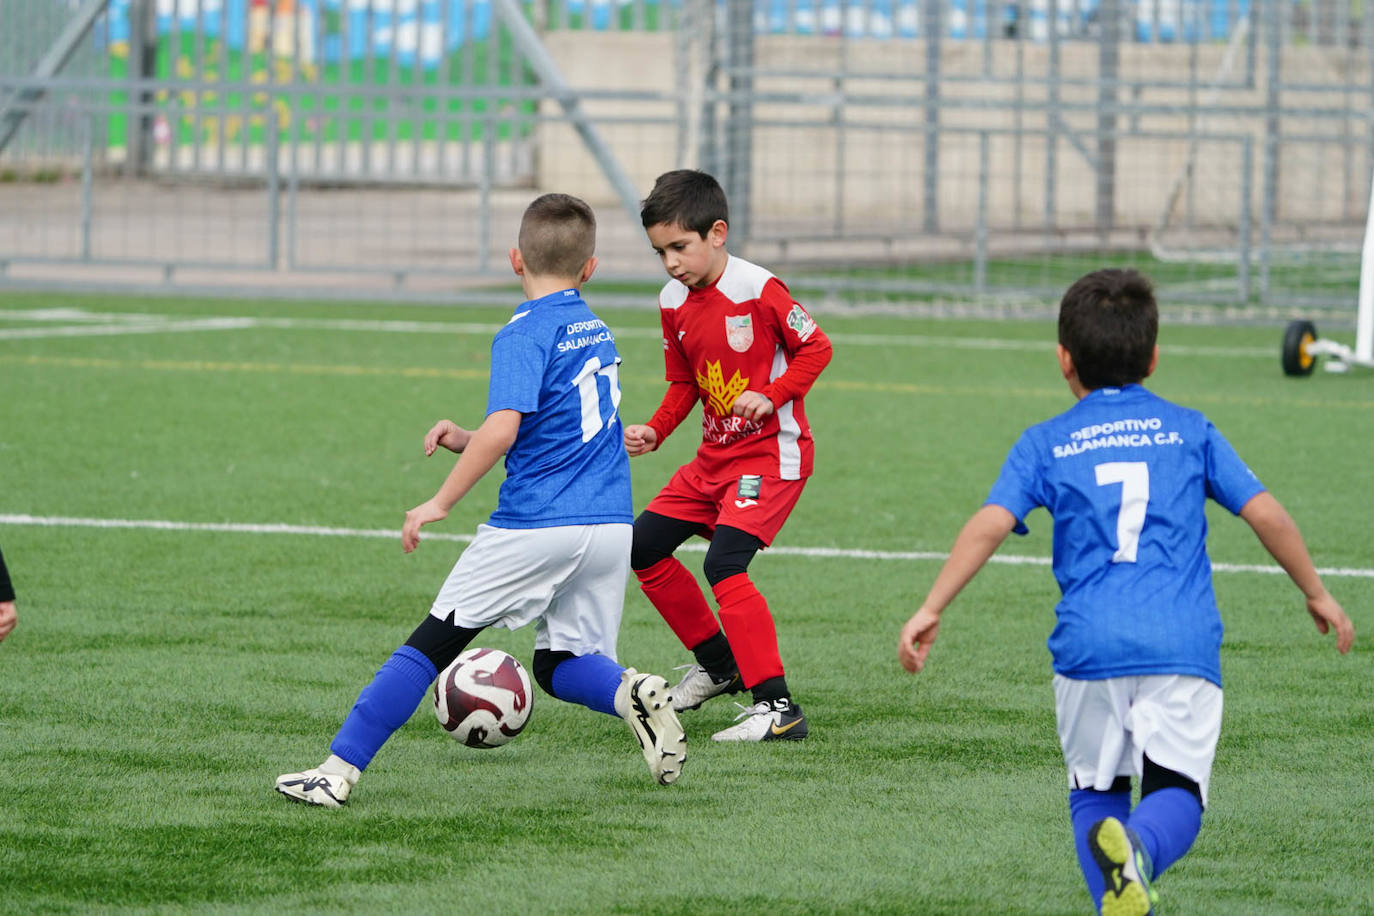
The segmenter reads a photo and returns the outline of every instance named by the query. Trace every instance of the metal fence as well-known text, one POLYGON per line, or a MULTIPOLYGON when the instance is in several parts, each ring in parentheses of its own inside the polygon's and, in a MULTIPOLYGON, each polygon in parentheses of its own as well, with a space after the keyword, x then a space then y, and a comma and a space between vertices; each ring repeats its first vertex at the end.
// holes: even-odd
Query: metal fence
POLYGON ((705 0, 606 2, 480 0, 0 0, 0 284, 133 284, 431 297, 507 275, 503 256, 525 202, 543 189, 576 192, 598 205, 603 278, 657 278, 660 271, 637 226, 636 203, 661 170, 692 165, 717 173, 732 198, 732 246, 846 301, 941 296, 999 300, 1052 294, 1083 268, 1108 260, 1150 266, 1178 299, 1281 311, 1304 305, 1352 308, 1374 159, 1374 21, 1359 1, 945 0, 705 0))

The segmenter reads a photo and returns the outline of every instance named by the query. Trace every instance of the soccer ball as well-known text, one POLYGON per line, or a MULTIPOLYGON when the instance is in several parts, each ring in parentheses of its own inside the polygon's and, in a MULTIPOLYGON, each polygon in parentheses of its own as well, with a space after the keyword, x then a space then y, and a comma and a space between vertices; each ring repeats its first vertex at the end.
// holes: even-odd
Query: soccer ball
POLYGON ((470 648, 461 653, 439 676, 434 685, 434 702, 436 715, 442 727, 454 739, 470 747, 491 748, 506 744, 520 733, 529 719, 532 701, 531 681, 524 667, 512 656, 499 650, 483 648, 470 648))

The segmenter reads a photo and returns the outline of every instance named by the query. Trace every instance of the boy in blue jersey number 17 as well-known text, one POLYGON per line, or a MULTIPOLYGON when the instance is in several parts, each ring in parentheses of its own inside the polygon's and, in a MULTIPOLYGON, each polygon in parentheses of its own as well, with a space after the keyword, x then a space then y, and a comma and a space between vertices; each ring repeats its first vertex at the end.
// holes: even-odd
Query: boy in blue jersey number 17
POLYGON ((1207 497, 1242 517, 1302 592, 1319 633, 1335 630, 1338 651, 1348 653, 1355 636, 1351 621, 1323 585, 1293 520, 1204 416, 1161 399, 1140 385, 1157 365, 1157 308, 1149 280, 1131 270, 1100 270, 1078 280, 1062 298, 1058 324, 1060 368, 1078 402, 1065 413, 1025 430, 1011 450, 985 504, 965 525, 918 612, 901 628, 899 662, 912 673, 922 670, 937 635, 942 612, 1013 530, 1024 535, 1026 514, 1043 505, 1053 517, 1053 571, 1062 591, 1050 640, 1058 732, 1068 771, 1071 818, 1078 860, 1095 905, 1106 915, 1151 913, 1154 895, 1150 882, 1188 851, 1200 828, 1223 707, 1218 653, 1223 635, 1205 547, 1207 497), (1140 778, 1141 800, 1131 809, 1131 776, 1140 778))
POLYGON ((570 195, 546 194, 532 202, 524 213, 511 263, 527 298, 493 340, 486 418, 472 432, 442 419, 424 437, 426 456, 442 446, 461 455, 436 495, 406 513, 401 544, 407 553, 418 547, 420 527, 441 519, 504 454, 506 472, 495 511, 461 555, 424 620, 364 688, 330 746, 331 754, 319 767, 279 777, 274 787, 289 798, 325 807, 340 807, 381 745, 408 720, 434 680, 487 625, 514 629, 534 622, 533 679, 551 696, 622 718, 631 729, 656 782, 669 785, 679 777, 687 748, 665 678, 621 667, 614 659, 629 567, 633 515, 628 458, 619 417, 618 354, 612 333, 581 298, 580 289, 594 271, 595 218, 588 204, 570 195))

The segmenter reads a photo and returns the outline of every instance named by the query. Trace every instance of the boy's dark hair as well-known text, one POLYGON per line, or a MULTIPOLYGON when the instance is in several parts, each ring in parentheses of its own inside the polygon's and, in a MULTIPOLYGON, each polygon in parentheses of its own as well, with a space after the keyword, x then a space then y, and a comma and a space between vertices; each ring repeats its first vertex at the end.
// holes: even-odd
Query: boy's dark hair
POLYGON ((575 196, 558 193, 549 193, 536 198, 526 209, 520 225, 518 244, 526 270, 532 275, 565 278, 576 278, 586 261, 593 256, 595 248, 596 222, 591 206, 575 196))
POLYGON ((1058 341, 1071 355, 1080 383, 1088 390, 1138 383, 1147 377, 1157 338, 1158 312, 1151 282, 1143 275, 1132 269, 1103 269, 1084 275, 1069 288, 1061 300, 1058 323, 1058 341))
POLYGON ((641 218, 644 229, 657 225, 675 225, 697 233, 704 239, 716 221, 728 222, 728 203, 725 193, 715 178, 704 171, 684 169, 667 172, 658 177, 649 195, 641 204, 641 218))

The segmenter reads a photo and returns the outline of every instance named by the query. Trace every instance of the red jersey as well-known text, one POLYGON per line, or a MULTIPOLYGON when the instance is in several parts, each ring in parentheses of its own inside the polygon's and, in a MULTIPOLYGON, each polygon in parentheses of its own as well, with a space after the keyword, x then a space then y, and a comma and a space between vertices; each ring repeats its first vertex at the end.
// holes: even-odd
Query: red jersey
POLYGON ((702 441, 693 464, 705 480, 722 480, 743 475, 757 475, 792 480, 810 477, 813 467, 813 441, 802 398, 831 357, 831 342, 804 308, 794 301, 785 285, 767 269, 730 255, 721 276, 709 287, 697 290, 671 279, 660 292, 661 321, 664 334, 666 377, 671 384, 662 406, 649 422, 662 440, 684 419, 697 399, 703 406, 702 441), (774 412, 759 422, 732 415, 733 402, 745 390, 761 391, 774 404, 774 412), (679 396, 689 384, 696 387, 696 400, 679 396))

